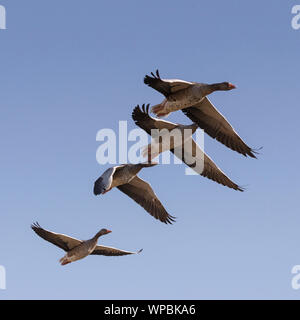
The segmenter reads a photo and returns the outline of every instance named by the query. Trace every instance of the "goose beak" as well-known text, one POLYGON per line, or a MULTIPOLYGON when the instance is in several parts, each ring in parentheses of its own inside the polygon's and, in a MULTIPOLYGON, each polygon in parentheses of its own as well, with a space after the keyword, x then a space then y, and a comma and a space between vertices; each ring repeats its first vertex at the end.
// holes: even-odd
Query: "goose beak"
POLYGON ((113 232, 111 230, 107 230, 107 234, 113 232))
POLYGON ((231 83, 229 83, 229 88, 232 89, 236 89, 236 86, 231 83))

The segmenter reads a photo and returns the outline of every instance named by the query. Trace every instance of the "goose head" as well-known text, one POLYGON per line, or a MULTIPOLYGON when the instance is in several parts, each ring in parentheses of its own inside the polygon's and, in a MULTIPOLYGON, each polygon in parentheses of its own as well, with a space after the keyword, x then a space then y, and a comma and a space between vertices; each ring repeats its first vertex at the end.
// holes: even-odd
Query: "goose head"
POLYGON ((236 86, 229 82, 221 82, 223 83, 218 83, 213 86, 215 86, 215 90, 228 91, 234 89, 236 89, 236 86))
POLYGON ((102 229, 96 234, 94 238, 98 238, 97 239, 101 236, 105 235, 112 232, 113 231, 104 228, 102 229))
POLYGON ((200 91, 203 90, 204 90, 205 95, 211 94, 212 92, 217 91, 228 91, 236 88, 236 86, 229 82, 222 82, 220 83, 207 84, 203 86, 202 85, 202 89, 200 86, 200 91))

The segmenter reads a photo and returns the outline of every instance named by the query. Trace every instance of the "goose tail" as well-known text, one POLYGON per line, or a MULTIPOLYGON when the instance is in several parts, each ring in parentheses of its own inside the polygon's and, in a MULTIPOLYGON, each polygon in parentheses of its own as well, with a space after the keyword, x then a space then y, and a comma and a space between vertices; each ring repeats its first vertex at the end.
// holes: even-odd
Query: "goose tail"
POLYGON ((68 258, 65 256, 63 257, 58 261, 62 264, 60 265, 65 265, 72 262, 69 260, 68 259, 68 258))
POLYGON ((158 117, 166 117, 168 116, 170 112, 167 112, 164 108, 164 104, 162 103, 160 104, 159 104, 152 106, 151 111, 153 113, 158 117))

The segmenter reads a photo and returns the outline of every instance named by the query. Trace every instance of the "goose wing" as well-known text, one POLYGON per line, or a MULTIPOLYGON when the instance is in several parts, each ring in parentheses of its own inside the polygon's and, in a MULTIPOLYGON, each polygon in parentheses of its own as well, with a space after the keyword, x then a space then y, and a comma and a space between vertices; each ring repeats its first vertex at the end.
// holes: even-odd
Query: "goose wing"
POLYGON ((151 187, 147 182, 136 176, 130 181, 130 182, 117 187, 121 191, 130 197, 136 202, 140 205, 149 213, 155 218, 160 220, 161 222, 173 224, 171 223, 175 221, 175 219, 173 216, 169 215, 163 206, 151 187))
POLYGON ((198 103, 188 108, 182 109, 182 112, 213 138, 217 140, 231 149, 246 156, 249 156, 253 158, 257 157, 254 155, 255 151, 248 146, 246 144, 240 137, 234 129, 226 119, 212 104, 206 96, 205 98, 198 103))
POLYGON ((144 78, 144 83, 149 86, 161 93, 166 97, 167 97, 171 94, 181 90, 187 89, 189 87, 194 84, 193 82, 183 81, 185 80, 173 79, 161 79, 160 75, 158 70, 156 70, 156 74, 155 74, 151 72, 152 76, 146 75, 144 78))
POLYGON ((44 229, 36 222, 36 223, 32 224, 31 227, 35 233, 45 240, 57 246, 65 251, 68 251, 76 247, 82 243, 82 241, 68 236, 67 235, 55 233, 44 229))
POLYGON ((218 183, 238 191, 243 191, 243 189, 231 180, 213 161, 208 155, 204 153, 193 139, 191 136, 190 138, 186 140, 183 146, 180 146, 170 150, 172 152, 187 165, 197 173, 204 177, 205 177, 218 183))
POLYGON ((120 256, 133 254, 137 254, 141 252, 142 250, 141 248, 139 251, 135 252, 126 251, 111 247, 101 246, 102 245, 97 245, 93 252, 90 254, 94 255, 98 255, 113 256, 120 256))

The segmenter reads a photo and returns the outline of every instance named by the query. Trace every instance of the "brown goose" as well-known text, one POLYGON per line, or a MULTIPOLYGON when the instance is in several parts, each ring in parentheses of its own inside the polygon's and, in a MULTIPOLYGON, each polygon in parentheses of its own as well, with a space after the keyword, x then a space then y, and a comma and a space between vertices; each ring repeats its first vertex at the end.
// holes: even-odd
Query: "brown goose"
POLYGON ((144 79, 144 83, 160 92, 166 97, 162 103, 152 108, 152 111, 158 116, 166 116, 171 112, 181 109, 183 113, 213 138, 235 151, 244 155, 256 158, 254 154, 256 152, 245 143, 239 136, 234 129, 221 113, 216 109, 206 96, 211 93, 218 90, 230 90, 235 88, 235 86, 227 82, 212 84, 211 85, 192 82, 188 82, 180 80, 169 80, 161 79, 158 70, 157 70, 155 75, 151 73, 153 77, 146 75, 144 79))
POLYGON ((44 229, 37 223, 31 224, 31 227, 35 233, 45 240, 50 242, 55 245, 67 252, 67 254, 58 261, 63 265, 82 259, 91 254, 92 255, 119 256, 140 253, 142 249, 136 252, 125 251, 115 248, 97 245, 98 238, 103 235, 110 233, 112 231, 105 229, 101 229, 94 237, 90 239, 85 241, 76 239, 63 234, 55 233, 44 229))
POLYGON ((232 83, 226 82, 210 84, 191 82, 175 79, 161 79, 158 70, 156 70, 156 75, 151 73, 152 77, 146 75, 144 78, 144 83, 163 94, 165 98, 162 103, 152 107, 151 112, 153 112, 156 116, 161 117, 166 116, 170 113, 181 109, 189 107, 199 102, 206 96, 210 94, 215 91, 226 91, 231 90, 236 88, 232 83))
MULTIPOLYGON (((228 178, 217 166, 210 158, 210 157, 203 152, 196 143, 191 136, 186 140, 185 140, 185 144, 183 144, 174 148, 170 147, 170 151, 176 155, 180 159, 184 162, 196 172, 201 175, 218 183, 233 189, 236 190, 243 191, 243 189, 228 178), (190 161, 191 157, 195 158, 197 156, 198 161, 205 165, 199 166, 195 166, 195 162, 190 161), (191 145, 191 150, 187 150, 190 148, 184 148, 184 145, 189 146, 191 145), (190 143, 186 141, 191 140, 190 143)), ((132 113, 132 117, 136 124, 150 135, 151 135, 151 130, 156 129, 161 130, 166 129, 171 131, 179 126, 189 128, 193 128, 192 134, 196 130, 197 126, 196 125, 184 126, 178 125, 171 122, 166 121, 153 118, 149 114, 149 103, 147 106, 143 105, 141 109, 138 104, 134 109, 132 113)), ((159 153, 164 150, 160 149, 159 153)))
POLYGON ((175 217, 169 215, 148 183, 137 176, 137 174, 142 168, 155 166, 158 163, 140 163, 138 164, 126 164, 112 167, 108 169, 95 181, 94 188, 94 194, 97 195, 104 194, 109 191, 114 187, 116 187, 131 198, 140 205, 155 218, 160 220, 162 222, 171 224, 175 221, 175 217))

